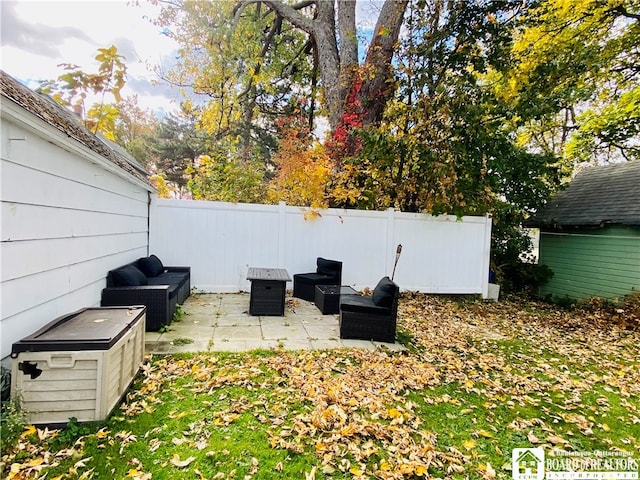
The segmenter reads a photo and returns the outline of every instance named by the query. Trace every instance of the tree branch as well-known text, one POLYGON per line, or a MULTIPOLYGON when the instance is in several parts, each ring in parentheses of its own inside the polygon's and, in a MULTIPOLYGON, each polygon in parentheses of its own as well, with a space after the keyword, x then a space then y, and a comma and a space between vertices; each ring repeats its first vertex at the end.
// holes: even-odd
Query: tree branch
POLYGON ((636 20, 640 20, 640 14, 637 14, 629 12, 623 5, 619 5, 615 7, 611 10, 627 18, 630 18, 636 20))
POLYGON ((234 9, 234 27, 238 22, 242 11, 251 4, 263 3, 267 5, 274 11, 282 17, 310 35, 314 35, 314 25, 311 19, 299 13, 297 10, 316 3, 316 1, 305 1, 295 6, 285 4, 279 0, 241 0, 236 5, 234 9))

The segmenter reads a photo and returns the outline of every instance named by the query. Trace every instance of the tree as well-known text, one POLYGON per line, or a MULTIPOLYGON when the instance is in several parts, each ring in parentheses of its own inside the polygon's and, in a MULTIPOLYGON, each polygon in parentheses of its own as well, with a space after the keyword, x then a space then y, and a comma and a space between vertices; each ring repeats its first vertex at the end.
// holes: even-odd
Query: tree
POLYGON ((266 193, 261 169, 253 165, 247 165, 229 159, 225 151, 219 151, 212 155, 201 155, 194 161, 196 162, 185 171, 192 176, 188 183, 188 187, 196 200, 206 200, 232 202, 257 203, 263 203, 266 193))
POLYGON ((273 160, 277 167, 275 177, 268 183, 268 197, 271 202, 285 201, 292 205, 305 206, 314 208, 324 208, 328 207, 327 190, 331 174, 331 161, 322 145, 315 139, 301 115, 296 115, 282 120, 279 147, 273 160))
POLYGON ((94 133, 101 132, 111 140, 115 140, 116 120, 118 116, 118 107, 114 104, 121 101, 121 91, 126 81, 126 67, 124 63, 124 57, 118 54, 116 46, 112 46, 105 48, 99 48, 95 59, 99 62, 98 73, 86 73, 78 65, 66 64, 59 65, 68 73, 61 74, 57 80, 46 81, 41 84, 40 89, 43 93, 51 95, 55 101, 74 110, 84 121, 88 129, 94 133), (91 96, 96 96, 97 101, 88 107, 85 102, 91 96), (113 98, 113 102, 108 102, 108 94, 113 98))
POLYGON ((154 158, 154 169, 163 176, 168 185, 180 196, 186 195, 188 191, 187 185, 190 177, 187 173, 188 169, 193 167, 195 160, 202 155, 210 153, 211 143, 207 134, 197 128, 196 118, 187 104, 183 104, 179 113, 170 114, 161 121, 156 128, 153 136, 154 140, 150 148, 152 154, 154 158))
POLYGON ((612 0, 608 1, 584 0, 542 0, 527 11, 510 53, 513 60, 508 66, 491 71, 486 80, 494 86, 497 93, 518 115, 514 117, 515 127, 519 127, 520 142, 538 150, 564 157, 568 166, 581 160, 590 162, 640 158, 640 149, 637 139, 640 134, 640 24, 640 3, 636 0, 612 0))
POLYGON ((219 132, 242 119, 247 125, 258 114, 272 114, 281 106, 280 112, 288 115, 295 106, 291 94, 311 97, 310 115, 316 112, 317 84, 321 84, 325 109, 332 131, 340 124, 354 80, 359 74, 362 82, 358 93, 364 125, 380 121, 385 104, 393 92, 393 68, 391 63, 408 0, 386 0, 382 5, 363 68, 359 68, 359 42, 356 34, 355 15, 356 3, 352 0, 303 0, 299 2, 242 0, 235 2, 165 2, 157 22, 171 30, 174 36, 182 45, 179 62, 170 78, 176 83, 210 95, 213 100, 203 112, 203 126, 219 132))
POLYGON ((159 127, 160 123, 156 118, 151 111, 141 108, 138 103, 137 95, 133 95, 122 99, 117 105, 118 111, 118 117, 115 124, 115 141, 125 149, 148 170, 153 168, 156 157, 154 156, 153 149, 157 143, 155 137, 155 133, 159 127))

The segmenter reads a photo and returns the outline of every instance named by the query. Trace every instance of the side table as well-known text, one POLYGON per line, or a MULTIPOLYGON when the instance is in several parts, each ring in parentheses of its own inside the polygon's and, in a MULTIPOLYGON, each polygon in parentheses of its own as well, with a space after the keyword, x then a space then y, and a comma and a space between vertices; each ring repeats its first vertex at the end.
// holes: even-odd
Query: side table
POLYGON ((250 303, 249 314, 256 316, 261 315, 284 316, 285 304, 286 281, 292 281, 286 269, 268 268, 260 268, 252 267, 248 269, 247 279, 251 281, 250 303))
POLYGON ((324 314, 335 314, 339 313, 340 299, 341 295, 356 295, 359 293, 351 287, 347 286, 325 285, 316 285, 315 290, 315 300, 314 302, 318 309, 324 314))

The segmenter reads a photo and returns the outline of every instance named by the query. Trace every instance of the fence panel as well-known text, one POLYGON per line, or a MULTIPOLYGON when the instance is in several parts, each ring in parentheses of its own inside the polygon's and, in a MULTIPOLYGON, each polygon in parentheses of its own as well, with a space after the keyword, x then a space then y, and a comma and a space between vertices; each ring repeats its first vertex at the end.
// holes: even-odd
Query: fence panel
POLYGON ((490 245, 491 217, 468 217, 438 216, 388 211, 366 211, 335 209, 320 210, 318 216, 305 218, 308 209, 283 204, 275 205, 235 204, 217 202, 153 199, 150 213, 150 252, 158 255, 168 265, 188 265, 192 267, 192 286, 201 291, 212 292, 246 291, 251 287, 245 276, 249 267, 271 267, 286 268, 290 274, 313 271, 317 256, 343 261, 343 284, 359 289, 373 287, 382 276, 392 275, 397 244, 403 244, 403 249, 394 278, 402 289, 430 293, 487 294, 490 245))

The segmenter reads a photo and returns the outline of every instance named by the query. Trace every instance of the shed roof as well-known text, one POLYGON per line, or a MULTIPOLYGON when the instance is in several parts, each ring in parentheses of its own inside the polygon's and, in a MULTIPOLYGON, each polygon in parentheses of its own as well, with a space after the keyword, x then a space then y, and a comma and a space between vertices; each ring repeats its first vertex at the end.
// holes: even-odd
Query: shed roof
POLYGON ((627 162, 587 168, 576 175, 567 188, 557 193, 527 224, 528 226, 549 227, 601 227, 609 224, 632 225, 640 225, 640 161, 629 161, 627 162))
POLYGON ((58 104, 46 95, 37 93, 24 86, 5 72, 0 69, 0 94, 60 131, 111 162, 126 172, 147 184, 151 185, 143 168, 129 155, 119 148, 117 149, 107 143, 89 131, 75 114, 58 104))

